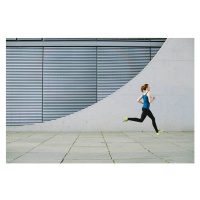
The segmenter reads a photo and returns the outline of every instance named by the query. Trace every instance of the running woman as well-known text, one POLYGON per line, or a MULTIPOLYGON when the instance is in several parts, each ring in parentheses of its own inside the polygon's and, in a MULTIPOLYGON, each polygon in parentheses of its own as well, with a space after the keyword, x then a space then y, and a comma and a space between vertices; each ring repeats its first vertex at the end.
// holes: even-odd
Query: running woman
POLYGON ((127 120, 139 122, 143 122, 147 115, 148 116, 151 118, 153 126, 155 130, 157 135, 159 135, 163 132, 162 130, 158 130, 157 127, 156 123, 155 118, 149 108, 150 108, 150 103, 152 103, 155 99, 155 97, 154 96, 152 100, 151 97, 151 96, 149 84, 144 84, 141 88, 142 93, 143 91, 143 95, 141 95, 137 100, 137 102, 143 104, 141 118, 134 118, 124 117, 126 118, 122 121, 124 122, 129 121, 127 120), (143 97, 143 103, 141 100, 143 97))

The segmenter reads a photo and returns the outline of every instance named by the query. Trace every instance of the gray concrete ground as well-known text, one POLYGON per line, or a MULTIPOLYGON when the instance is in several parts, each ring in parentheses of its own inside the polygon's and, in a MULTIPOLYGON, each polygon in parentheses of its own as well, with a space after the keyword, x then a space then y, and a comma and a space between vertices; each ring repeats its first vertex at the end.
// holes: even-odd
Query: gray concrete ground
POLYGON ((36 132, 7 132, 6 159, 6 163, 194 163, 194 132, 165 132, 158 136, 153 132, 131 132, 121 131, 119 132, 96 132, 92 133, 88 132, 73 132, 69 133, 65 132, 48 132, 44 133, 36 132))

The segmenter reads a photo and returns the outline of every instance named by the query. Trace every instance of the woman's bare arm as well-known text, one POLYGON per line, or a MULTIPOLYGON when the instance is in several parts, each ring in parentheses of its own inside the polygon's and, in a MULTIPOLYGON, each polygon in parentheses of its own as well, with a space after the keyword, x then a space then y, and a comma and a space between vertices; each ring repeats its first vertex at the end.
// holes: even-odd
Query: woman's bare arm
POLYGON ((138 103, 144 104, 141 100, 142 98, 142 94, 137 100, 138 103))
POLYGON ((154 96, 152 100, 151 97, 151 93, 149 91, 147 95, 148 97, 149 103, 152 103, 155 99, 155 98, 154 96))

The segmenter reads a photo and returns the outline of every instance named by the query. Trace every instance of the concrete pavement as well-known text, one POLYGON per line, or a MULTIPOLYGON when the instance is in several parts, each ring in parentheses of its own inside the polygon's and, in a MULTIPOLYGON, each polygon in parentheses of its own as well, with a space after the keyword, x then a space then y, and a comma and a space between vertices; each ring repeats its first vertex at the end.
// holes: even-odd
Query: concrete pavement
POLYGON ((194 132, 165 132, 158 136, 153 132, 132 132, 128 131, 110 132, 46 132, 13 132, 7 131, 6 160, 7 163, 167 163, 194 163, 194 132))

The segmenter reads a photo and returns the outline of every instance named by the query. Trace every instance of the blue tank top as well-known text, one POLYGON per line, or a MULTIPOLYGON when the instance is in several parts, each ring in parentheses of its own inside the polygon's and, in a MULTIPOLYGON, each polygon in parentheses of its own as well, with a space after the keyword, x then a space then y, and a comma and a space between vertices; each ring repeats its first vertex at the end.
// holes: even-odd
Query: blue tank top
POLYGON ((147 94, 148 92, 146 94, 142 96, 144 101, 143 108, 145 108, 149 109, 150 105, 147 94))

